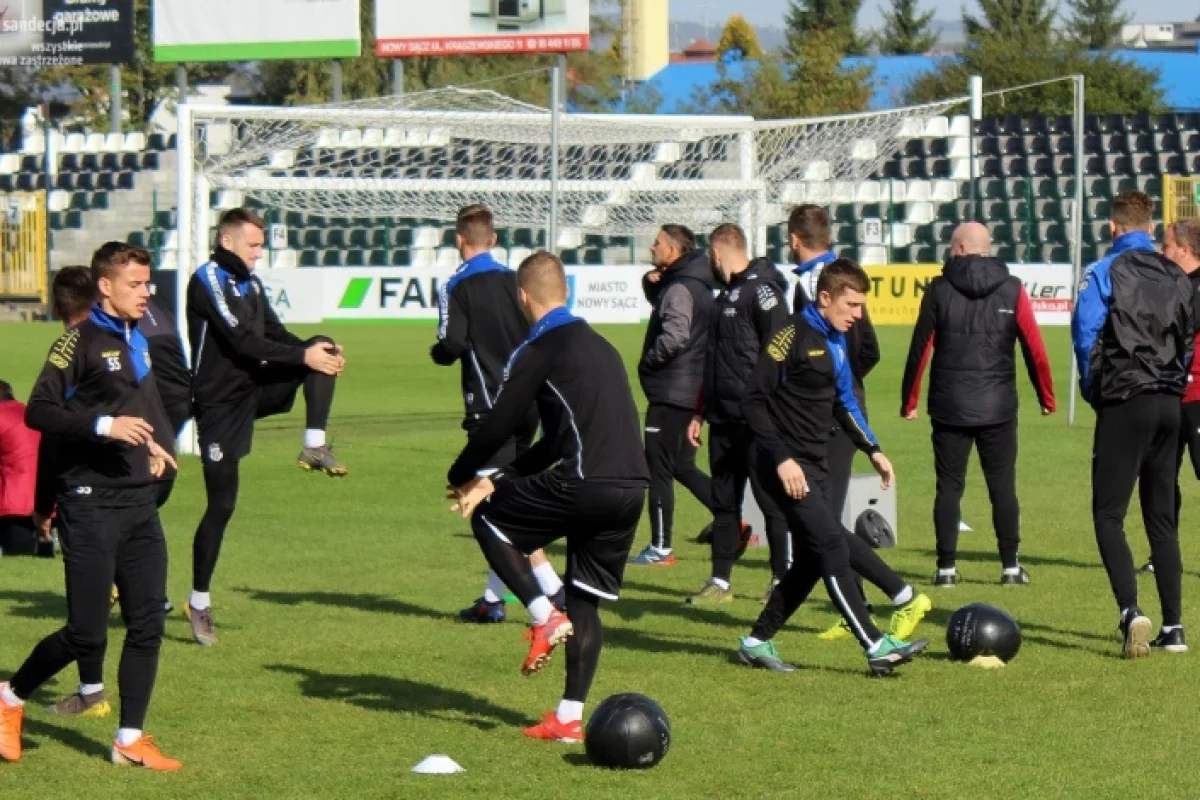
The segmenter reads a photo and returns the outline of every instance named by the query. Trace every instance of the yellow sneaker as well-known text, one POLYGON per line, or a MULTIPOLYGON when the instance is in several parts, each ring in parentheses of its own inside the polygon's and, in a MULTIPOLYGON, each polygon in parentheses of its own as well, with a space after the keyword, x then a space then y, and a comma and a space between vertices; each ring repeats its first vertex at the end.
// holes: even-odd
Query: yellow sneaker
POLYGON ((916 595, 911 601, 895 609, 891 617, 888 633, 895 638, 908 641, 918 625, 932 607, 932 603, 928 596, 922 593, 916 595))
POLYGON ((819 633, 816 638, 825 641, 834 641, 846 638, 852 637, 853 634, 847 622, 843 618, 829 628, 819 633))

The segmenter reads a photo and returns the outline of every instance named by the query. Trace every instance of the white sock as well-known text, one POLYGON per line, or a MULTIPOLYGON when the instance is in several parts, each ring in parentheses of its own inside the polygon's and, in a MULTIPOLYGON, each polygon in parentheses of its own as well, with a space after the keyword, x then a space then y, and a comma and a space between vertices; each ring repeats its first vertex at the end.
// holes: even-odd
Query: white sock
POLYGON ((23 707, 24 701, 13 693, 9 684, 5 683, 0 691, 0 698, 8 707, 23 707))
POLYGON ((755 647, 763 644, 763 641, 756 638, 752 636, 748 636, 742 638, 742 644, 747 647, 755 647))
POLYGON ((1019 575, 1020 571, 1020 565, 1012 567, 1005 567, 1003 570, 1003 574, 1010 575, 1019 575))
POLYGON ((79 695, 92 695, 103 691, 103 683, 89 684, 79 683, 79 695))
POLYGON ((730 582, 726 580, 717 578, 713 577, 715 578, 711 578, 711 582, 716 585, 724 591, 728 591, 730 588, 730 582))
POLYGON ((196 610, 204 610, 211 607, 211 597, 209 592, 204 592, 192 591, 189 600, 189 605, 196 610))
POLYGON ((563 583, 555 571, 551 562, 546 562, 533 568, 533 572, 543 593, 548 597, 553 595, 563 588, 563 583))
POLYGON ((116 736, 118 744, 124 747, 130 746, 138 740, 142 735, 142 731, 139 729, 119 728, 116 736))
POLYGON ((957 574, 956 567, 952 567, 948 568, 938 568, 938 574, 944 576, 948 576, 957 574))
POLYGON ((326 443, 325 431, 316 429, 306 429, 304 433, 304 448, 316 448, 324 446, 326 443))
POLYGON ((1183 626, 1181 624, 1177 625, 1165 626, 1167 625, 1162 626, 1161 631, 1163 633, 1169 633, 1173 631, 1178 629, 1182 629, 1183 626))
POLYGON ((910 585, 906 585, 893 599, 893 604, 896 606, 901 606, 910 602, 914 596, 914 591, 910 585))
POLYGON ((654 552, 661 557, 665 557, 669 555, 673 552, 673 548, 662 548, 656 547, 652 545, 654 552))
POLYGON ((493 603, 501 602, 506 592, 506 586, 494 571, 489 571, 486 587, 483 596, 486 602, 493 603))
POLYGON ((867 651, 869 655, 875 654, 879 648, 883 643, 886 640, 882 638, 874 643, 869 647, 867 651))
POLYGON ((529 604, 528 609, 533 624, 538 625, 546 624, 554 608, 550 601, 544 596, 539 596, 529 604))
POLYGON ((560 722, 567 723, 582 721, 584 703, 579 701, 574 701, 563 699, 559 704, 556 713, 557 718, 560 722))

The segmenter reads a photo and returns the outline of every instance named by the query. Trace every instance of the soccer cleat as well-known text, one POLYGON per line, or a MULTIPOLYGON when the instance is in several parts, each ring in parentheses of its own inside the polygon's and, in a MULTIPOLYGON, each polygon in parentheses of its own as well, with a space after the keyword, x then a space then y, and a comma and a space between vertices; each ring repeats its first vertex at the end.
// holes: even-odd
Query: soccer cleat
POLYGON ((723 589, 710 578, 702 587, 698 593, 688 598, 685 603, 692 605, 713 605, 730 603, 733 599, 732 589, 723 589))
POLYGON ((298 457, 298 466, 302 469, 309 472, 323 472, 332 477, 343 477, 348 475, 348 469, 336 457, 331 446, 324 445, 316 448, 303 448, 298 457))
POLYGON ((932 582, 935 587, 944 588, 950 588, 956 586, 960 581, 960 575, 956 569, 951 573, 946 574, 939 569, 934 576, 932 582))
POLYGON ((693 541, 698 544, 711 544, 713 524, 709 523, 704 527, 694 539, 693 541))
POLYGON ((827 629, 817 634, 818 639, 824 641, 834 641, 852 637, 853 633, 848 624, 843 618, 827 629))
POLYGON ((1149 643, 1152 649, 1160 649, 1167 652, 1176 653, 1184 653, 1188 652, 1188 646, 1185 641, 1184 632, 1181 627, 1177 627, 1168 632, 1164 630, 1153 640, 1149 643))
POLYGON ((472 623, 503 623, 506 619, 505 603, 501 601, 493 603, 481 596, 474 601, 472 605, 459 611, 459 617, 460 621, 472 623))
POLYGON ((120 745, 119 741, 114 741, 111 753, 111 760, 114 765, 121 766, 138 766, 157 771, 173 771, 178 770, 184 765, 179 761, 165 756, 153 742, 153 736, 143 735, 130 745, 125 746, 120 745))
MULTIPOLYGON (((12 762, 18 761, 22 756, 21 734, 24 706, 11 707, 0 698, 0 759, 12 762)), ((9 684, 6 682, 0 685, 0 690, 8 688, 9 684)))
POLYGON ((1129 659, 1143 658, 1150 655, 1150 639, 1152 628, 1152 622, 1136 606, 1129 609, 1119 626, 1123 637, 1123 645, 1122 650, 1124 658, 1129 659))
POLYGON ((164 613, 169 614, 175 609, 173 605, 170 601, 168 597, 164 601, 164 613))
POLYGON ((761 600, 761 604, 765 604, 769 602, 772 595, 780 583, 780 579, 772 576, 761 600))
POLYGON ((1000 582, 1002 586, 1022 586, 1030 584, 1030 578, 1029 574, 1024 567, 1018 567, 1018 572, 1012 574, 1006 570, 1002 573, 1000 582))
POLYGON ((770 640, 751 646, 746 643, 746 637, 742 637, 737 653, 738 659, 743 664, 750 667, 785 673, 796 671, 795 666, 785 662, 780 658, 773 644, 770 640))
POLYGON ((1143 566, 1139 568, 1138 573, 1141 574, 1154 574, 1154 565, 1152 560, 1148 560, 1143 566))
POLYGON ((752 540, 753 536, 753 527, 748 523, 742 521, 739 531, 739 538, 737 548, 735 554, 735 559, 740 559, 744 554, 752 540))
POLYGON ((119 599, 119 592, 117 586, 114 584, 111 589, 110 596, 110 608, 118 603, 119 599))
POLYGON ((187 616, 196 642, 203 646, 211 646, 218 643, 211 608, 199 609, 192 606, 189 601, 187 616))
POLYGON ((896 639, 903 640, 908 640, 926 614, 932 609, 932 602, 928 596, 922 593, 917 595, 907 603, 895 609, 891 617, 888 633, 896 639))
POLYGON ((928 639, 920 639, 910 643, 896 638, 885 633, 883 638, 874 651, 867 653, 868 666, 872 674, 878 676, 890 675, 896 667, 911 661, 913 657, 924 651, 928 645, 928 639))
POLYGON ((77 692, 45 708, 47 713, 60 716, 73 716, 85 718, 99 718, 108 716, 113 711, 102 690, 86 695, 77 692))
POLYGON ((545 623, 538 625, 532 625, 526 635, 526 639, 530 642, 529 652, 521 668, 522 674, 528 675, 537 673, 548 664, 554 648, 567 640, 574 632, 572 623, 565 615, 555 609, 545 623))
POLYGON ((673 566, 676 562, 674 554, 670 553, 663 555, 652 545, 647 545, 639 554, 628 561, 629 564, 636 565, 673 566))
POLYGON ((583 731, 582 722, 577 720, 569 723, 561 722, 554 711, 544 712, 541 722, 535 725, 524 729, 523 733, 527 737, 542 740, 555 741, 563 743, 576 744, 583 742, 583 731))

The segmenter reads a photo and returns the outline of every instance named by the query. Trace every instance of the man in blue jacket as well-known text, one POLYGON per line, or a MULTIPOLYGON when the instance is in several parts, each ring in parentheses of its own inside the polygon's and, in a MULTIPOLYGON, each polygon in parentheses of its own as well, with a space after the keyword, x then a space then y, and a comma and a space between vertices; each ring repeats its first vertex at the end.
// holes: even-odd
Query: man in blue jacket
POLYGON ((1121 614, 1120 624, 1125 658, 1142 658, 1166 641, 1182 644, 1181 605, 1181 564, 1174 501, 1180 406, 1193 349, 1193 292, 1186 274, 1155 250, 1151 239, 1153 202, 1144 192, 1121 192, 1113 201, 1111 225, 1114 245, 1106 257, 1085 269, 1072 322, 1072 335, 1083 397, 1097 410, 1092 463, 1092 512, 1097 543, 1121 614), (1139 486, 1143 518, 1151 549, 1163 618, 1161 635, 1151 642, 1152 624, 1138 606, 1135 566, 1122 527, 1136 482, 1139 486))

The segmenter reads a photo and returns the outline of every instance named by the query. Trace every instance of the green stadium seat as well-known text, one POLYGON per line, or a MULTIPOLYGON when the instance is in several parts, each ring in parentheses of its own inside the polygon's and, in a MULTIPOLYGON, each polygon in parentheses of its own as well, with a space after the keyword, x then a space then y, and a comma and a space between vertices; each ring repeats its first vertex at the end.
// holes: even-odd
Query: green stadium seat
POLYGON ((1012 235, 1012 241, 1014 245, 1022 245, 1026 244, 1032 240, 1033 236, 1030 223, 1023 221, 1014 220, 1011 225, 1012 235))
POLYGON ((371 246, 371 238, 369 229, 359 228, 354 228, 349 230, 348 241, 348 246, 352 248, 366 249, 371 246))
POLYGON ((593 248, 588 248, 581 251, 581 262, 585 265, 602 265, 604 262, 604 250, 598 247, 593 248))
POLYGON ((575 266, 579 265, 579 253, 576 249, 560 250, 560 257, 564 265, 568 265, 575 266))
POLYGON ((321 266, 326 267, 339 267, 343 266, 343 251, 339 249, 330 249, 324 251, 321 255, 321 266))
POLYGON ((346 248, 348 244, 347 237, 348 228, 334 227, 325 231, 326 247, 341 249, 346 248))
POLYGON ((1034 215, 1037 220, 1065 220, 1064 209, 1057 200, 1037 200, 1034 204, 1034 215))
POLYGON ((90 198, 90 208, 94 210, 106 210, 110 208, 110 192, 94 192, 90 198))
POLYGON ((303 250, 300 252, 299 265, 301 267, 315 267, 319 266, 319 255, 318 251, 312 250, 303 250))
POLYGON ((379 267, 390 266, 390 251, 386 250, 371 250, 368 259, 368 265, 372 267, 379 267))
POLYGON ((994 178, 988 178, 980 180, 979 192, 984 199, 991 200, 1003 199, 1006 196, 1005 191, 1005 184, 1003 180, 994 178))
POLYGON ((992 241, 997 244, 1012 244, 1012 226, 1006 222, 993 222, 990 226, 992 241))
POLYGON ((1043 255, 1048 263, 1070 263, 1071 257, 1069 245, 1056 245, 1050 249, 1047 254, 1044 249, 1043 255))
POLYGON ((913 257, 910 263, 936 263, 936 248, 931 245, 923 245, 915 248, 910 248, 913 257))
POLYGON ((367 265, 366 253, 365 250, 353 249, 345 253, 344 265, 348 267, 362 267, 367 265))
POLYGON ((305 226, 304 215, 298 212, 289 211, 285 214, 284 219, 285 224, 290 228, 301 228, 305 226))
POLYGON ((990 221, 1010 221, 1010 213, 1008 201, 987 201, 984 205, 984 219, 990 221))
POLYGON ((1015 245, 1009 244, 996 246, 994 253, 997 258, 1009 264, 1017 263, 1017 249, 1015 245))
POLYGON ((854 224, 858 221, 855 214, 855 209, 853 205, 841 204, 834 207, 834 211, 831 216, 832 220, 835 224, 850 225, 854 224))
POLYGON ((904 247, 895 247, 891 249, 889 258, 892 263, 901 264, 914 263, 915 251, 916 248, 910 246, 904 247))
POLYGON ((308 228, 303 231, 301 239, 301 246, 304 248, 323 249, 325 245, 325 230, 318 228, 308 228))
POLYGON ((401 266, 406 267, 411 266, 411 251, 408 249, 397 249, 392 251, 391 258, 391 266, 401 266))

